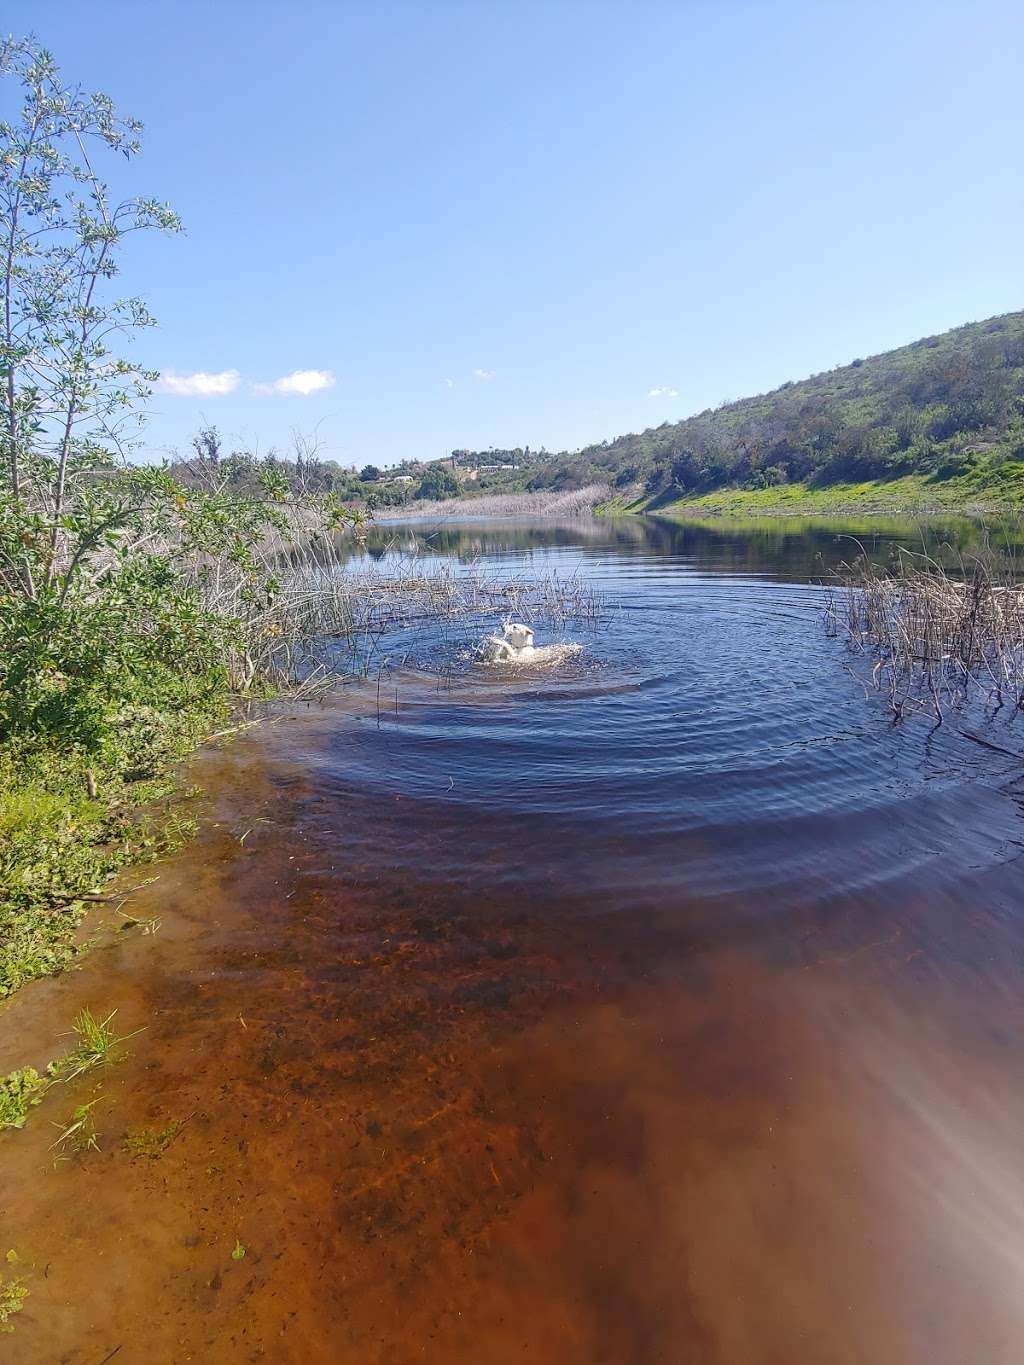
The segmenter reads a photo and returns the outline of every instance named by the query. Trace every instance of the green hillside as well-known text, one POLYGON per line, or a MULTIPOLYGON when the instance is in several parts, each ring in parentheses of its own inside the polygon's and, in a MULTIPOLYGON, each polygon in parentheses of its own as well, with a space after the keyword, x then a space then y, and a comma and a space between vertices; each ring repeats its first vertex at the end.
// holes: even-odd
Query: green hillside
MULTIPOLYGON (((714 500, 723 490, 762 491, 797 485, 826 497, 828 488, 898 480, 916 487, 925 502, 949 483, 949 495, 987 491, 990 496, 1024 497, 1024 313, 1017 312, 978 322, 748 398, 687 418, 571 453, 527 455, 516 472, 517 482, 531 489, 578 487, 602 478, 651 505, 667 505, 681 498, 714 500)), ((468 462, 487 457, 464 454, 468 462)))

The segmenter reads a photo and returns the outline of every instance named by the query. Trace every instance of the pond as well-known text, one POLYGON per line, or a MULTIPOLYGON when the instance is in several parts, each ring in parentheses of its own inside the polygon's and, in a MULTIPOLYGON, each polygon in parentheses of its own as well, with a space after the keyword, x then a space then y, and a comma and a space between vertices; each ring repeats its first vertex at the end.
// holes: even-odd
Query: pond
POLYGON ((0 1070, 53 1057, 77 1009, 117 1010, 123 1058, 49 1096, 23 1132, 0 1138, 0 1224, 31 1289, 4 1356, 16 1362, 241 1361, 580 1365, 1017 1362, 1022 1335, 1024 1059, 1020 857, 1024 851, 1024 732, 1014 719, 892 717, 864 665, 822 622, 834 570, 863 549, 883 563, 895 545, 927 546, 951 563, 983 542, 977 524, 622 521, 387 524, 351 553, 351 567, 413 563, 499 577, 553 575, 597 595, 597 613, 537 624, 538 643, 578 644, 549 668, 511 670, 475 664, 472 644, 496 619, 439 632, 426 621, 380 637, 366 679, 321 702, 293 706, 191 764, 201 835, 125 905, 157 932, 109 932, 76 971, 25 990, 0 1017, 0 1070), (100 1150, 55 1163, 53 1124, 94 1099, 100 1150), (170 1135, 146 1156, 125 1148, 125 1137, 170 1135))

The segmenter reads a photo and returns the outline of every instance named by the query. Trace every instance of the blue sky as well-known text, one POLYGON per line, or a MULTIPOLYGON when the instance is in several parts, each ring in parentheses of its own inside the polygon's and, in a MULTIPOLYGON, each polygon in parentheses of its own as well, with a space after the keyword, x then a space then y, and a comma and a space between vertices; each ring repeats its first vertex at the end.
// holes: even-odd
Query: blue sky
POLYGON ((325 456, 362 465, 500 444, 567 448, 646 427, 967 321, 1022 307, 1023 5, 986 0, 953 4, 619 0, 430 0, 335 3, 217 0, 156 4, 7 2, 2 23, 12 33, 36 32, 72 77, 104 91, 147 124, 143 154, 130 168, 130 187, 166 198, 184 217, 188 235, 138 244, 125 262, 126 287, 145 296, 161 324, 133 349, 171 377, 154 397, 146 441, 151 452, 183 448, 201 420, 216 422, 231 445, 287 448, 294 430, 318 434, 325 456))

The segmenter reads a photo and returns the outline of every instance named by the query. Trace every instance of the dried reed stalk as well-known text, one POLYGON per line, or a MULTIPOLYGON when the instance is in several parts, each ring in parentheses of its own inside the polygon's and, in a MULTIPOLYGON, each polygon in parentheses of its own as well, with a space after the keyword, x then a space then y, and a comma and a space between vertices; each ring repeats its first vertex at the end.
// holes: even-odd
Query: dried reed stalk
POLYGON ((568 518, 591 514, 597 505, 608 500, 612 493, 611 486, 601 483, 596 483, 579 489, 561 492, 551 490, 526 493, 487 494, 443 501, 413 501, 401 507, 378 509, 375 515, 378 522, 411 517, 437 517, 445 521, 483 517, 541 516, 547 518, 568 518))
POLYGON ((930 554, 902 549, 888 570, 872 564, 865 553, 841 570, 843 611, 832 599, 826 613, 826 627, 832 635, 838 633, 841 614, 851 648, 873 655, 872 683, 888 695, 893 710, 900 717, 913 708, 929 708, 941 720, 945 709, 976 701, 989 705, 1024 706, 1024 593, 1014 556, 987 548, 969 557, 955 556, 956 572, 952 572, 930 554))
POLYGON ((596 625, 604 606, 592 588, 576 576, 543 575, 529 578, 485 569, 477 562, 438 566, 398 552, 395 546, 373 566, 351 563, 352 537, 332 537, 296 529, 293 535, 271 537, 259 550, 266 577, 275 580, 274 593, 253 598, 250 577, 223 560, 195 563, 191 574, 207 608, 238 623, 238 645, 231 660, 234 684, 243 692, 261 680, 278 689, 309 690, 347 677, 366 676, 380 660, 380 642, 389 634, 410 626, 430 624, 442 633, 454 622, 489 621, 508 616, 558 627, 571 620, 596 625))

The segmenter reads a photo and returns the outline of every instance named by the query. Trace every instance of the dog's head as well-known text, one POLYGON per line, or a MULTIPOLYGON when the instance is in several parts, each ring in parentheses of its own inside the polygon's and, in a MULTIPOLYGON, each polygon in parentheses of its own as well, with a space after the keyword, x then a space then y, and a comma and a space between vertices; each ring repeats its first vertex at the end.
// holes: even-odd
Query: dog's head
POLYGON ((524 624, 516 622, 508 622, 505 627, 505 637, 513 648, 518 650, 528 646, 532 646, 534 638, 534 631, 524 624))

